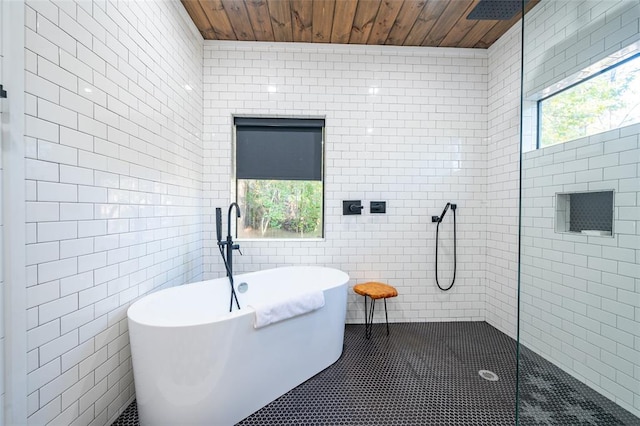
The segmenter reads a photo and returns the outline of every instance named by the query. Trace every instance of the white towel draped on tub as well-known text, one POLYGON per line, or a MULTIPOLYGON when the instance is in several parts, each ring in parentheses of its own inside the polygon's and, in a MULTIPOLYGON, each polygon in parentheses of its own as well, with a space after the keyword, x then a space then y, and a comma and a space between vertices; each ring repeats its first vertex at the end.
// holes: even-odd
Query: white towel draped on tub
POLYGON ((257 305, 250 306, 255 310, 255 315, 254 328, 258 329, 267 325, 310 312, 323 307, 325 303, 324 296, 324 292, 320 290, 316 290, 308 292, 289 295, 280 299, 257 305))

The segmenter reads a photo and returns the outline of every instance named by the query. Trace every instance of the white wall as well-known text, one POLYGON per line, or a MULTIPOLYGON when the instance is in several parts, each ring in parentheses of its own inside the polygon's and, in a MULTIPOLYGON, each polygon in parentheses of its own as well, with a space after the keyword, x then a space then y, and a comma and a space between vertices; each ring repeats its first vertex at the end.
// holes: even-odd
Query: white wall
MULTIPOLYGON (((3 249, 4 245, 3 208, 4 198, 2 189, 3 187, 3 176, 2 135, 2 131, 0 128, 0 425, 4 424, 5 389, 4 374, 5 335, 4 314, 4 296, 5 292, 3 263, 4 263, 3 249)), ((4 29, 0 27, 0 84, 6 84, 3 79, 4 56, 3 45, 4 29)), ((0 127, 4 122, 3 114, 4 110, 4 100, 0 99, 0 127)), ((0 0, 0 23, 4 23, 3 19, 4 13, 4 0, 0 0)))
MULTIPOLYGON (((638 165, 639 161, 638 125, 547 148, 524 153, 523 165, 523 222, 521 296, 521 342, 635 414, 640 414, 640 254, 640 225, 638 165), (614 239, 554 233, 554 200, 556 192, 589 190, 616 189, 615 206, 614 239)), ((540 3, 525 19, 525 152, 535 146, 535 102, 547 87, 572 81, 573 75, 639 39, 640 2, 556 1, 540 3)), ((517 157, 511 141, 517 141, 518 121, 515 115, 518 94, 513 91, 519 84, 520 29, 514 27, 489 50, 489 98, 488 207, 487 321, 513 336, 515 322, 511 322, 516 313, 515 284, 516 258, 500 248, 499 241, 511 242, 517 235, 517 226, 500 226, 518 217, 514 209, 504 209, 496 220, 495 215, 505 202, 510 206, 508 194, 517 191, 517 157)))
POLYGON ((486 298, 485 309, 487 322, 516 339, 517 315, 518 232, 519 212, 519 149, 520 93, 521 25, 517 24, 488 49, 488 68, 489 72, 488 85, 488 138, 487 161, 487 215, 486 298))
POLYGON ((640 206, 639 139, 640 125, 635 125, 524 154, 523 162, 521 316, 521 342, 635 414, 640 414, 640 292, 640 206), (614 237, 600 237, 554 232, 555 193, 614 189, 614 237))
MULTIPOLYGON (((523 159, 523 208, 521 336, 524 343, 633 413, 640 415, 640 242, 640 182, 638 171, 640 156, 638 141, 640 126, 636 125, 552 147, 525 153, 523 159), (554 196, 556 192, 591 190, 614 189, 614 238, 600 238, 554 232, 554 196)), ((572 80, 579 71, 640 40, 640 0, 620 2, 547 2, 534 9, 525 25, 525 52, 524 87, 526 99, 537 99, 545 88, 572 80)), ((525 147, 534 145, 529 137, 525 147)), ((533 116, 530 108, 526 113, 533 116)))
POLYGON ((5 388, 4 424, 25 424, 27 416, 26 343, 26 316, 25 219, 24 126, 25 118, 24 101, 25 47, 24 38, 25 6, 23 2, 2 1, 3 12, 1 30, 3 34, 3 82, 6 86, 8 97, 3 103, 4 112, 2 116, 2 157, 3 169, 2 173, 3 257, 3 265, 4 353, 4 375, 3 379, 5 388))
MULTIPOLYGON (((240 272, 296 264, 316 264, 338 267, 351 275, 351 285, 367 280, 381 280, 399 288, 399 297, 388 301, 390 321, 484 320, 485 200, 487 69, 486 51, 481 50, 287 44, 205 42, 204 77, 204 105, 205 205, 207 216, 205 228, 205 277, 222 275, 221 262, 214 246, 213 208, 229 205, 232 181, 232 115, 326 116, 325 167, 325 239, 321 241, 241 241, 244 256, 234 256, 234 271, 240 272), (456 284, 448 294, 437 290, 434 279, 435 225, 431 223, 431 215, 439 215, 448 200, 458 204, 458 270, 456 284), (363 216, 342 216, 342 200, 361 199, 366 207, 363 216), (386 215, 370 215, 367 208, 370 200, 384 200, 388 203, 386 215)), ((445 283, 451 276, 452 256, 451 223, 451 211, 444 222, 441 274, 445 283)), ((363 300, 349 291, 348 322, 363 322, 363 300)))
POLYGON ((53 2, 38 0, 26 4, 26 132, 27 262, 28 354, 28 424, 85 425, 110 423, 133 398, 134 391, 125 311, 134 298, 156 289, 202 278, 202 150, 199 138, 202 127, 202 40, 179 2, 53 2))

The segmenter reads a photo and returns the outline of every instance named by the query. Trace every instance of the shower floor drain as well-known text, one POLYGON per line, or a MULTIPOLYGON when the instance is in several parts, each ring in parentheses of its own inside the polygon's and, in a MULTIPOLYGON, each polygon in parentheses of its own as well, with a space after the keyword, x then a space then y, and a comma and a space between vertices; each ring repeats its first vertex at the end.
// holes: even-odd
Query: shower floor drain
POLYGON ((499 379, 498 375, 491 371, 487 370, 480 370, 479 373, 480 377, 481 377, 486 380, 491 381, 498 381, 499 379))

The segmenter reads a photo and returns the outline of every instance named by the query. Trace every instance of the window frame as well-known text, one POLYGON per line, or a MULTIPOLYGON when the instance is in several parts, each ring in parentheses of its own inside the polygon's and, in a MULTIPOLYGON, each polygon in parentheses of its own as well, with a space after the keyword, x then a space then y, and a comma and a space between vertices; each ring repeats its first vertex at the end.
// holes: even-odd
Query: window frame
POLYGON ((324 120, 324 124, 321 128, 321 156, 320 154, 321 165, 320 169, 321 177, 320 181, 322 185, 321 194, 321 234, 319 237, 303 238, 274 238, 270 237, 258 238, 254 238, 238 237, 238 224, 236 220, 233 231, 235 238, 239 241, 288 241, 295 242, 318 241, 324 241, 326 233, 326 189, 325 185, 326 147, 326 116, 293 116, 249 115, 240 114, 231 116, 232 135, 231 158, 232 156, 231 172, 232 182, 231 186, 232 190, 231 199, 238 204, 239 191, 237 173, 237 160, 236 156, 237 142, 237 126, 235 123, 235 118, 267 119, 272 120, 285 119, 306 120, 324 120))
MULTIPOLYGON (((607 66, 600 70, 559 90, 543 97, 536 101, 537 116, 536 119, 536 150, 541 149, 546 147, 541 146, 542 130, 542 121, 543 107, 542 102, 560 94, 577 86, 585 83, 609 71, 634 60, 640 58, 640 53, 636 53, 620 61, 607 66)), ((549 145, 549 147, 569 142, 573 140, 568 140, 553 145, 549 145)), ((618 127, 607 130, 610 131, 621 127, 618 127)), ((594 134, 604 133, 602 131, 594 134)), ((592 135, 587 135, 584 137, 588 137, 592 135)))

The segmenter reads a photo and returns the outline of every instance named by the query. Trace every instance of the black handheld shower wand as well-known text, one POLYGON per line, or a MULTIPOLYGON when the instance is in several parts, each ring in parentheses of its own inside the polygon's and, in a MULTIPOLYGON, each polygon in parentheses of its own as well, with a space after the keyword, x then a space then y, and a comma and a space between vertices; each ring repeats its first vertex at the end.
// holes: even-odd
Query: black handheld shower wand
POLYGON ((216 208, 215 212, 216 214, 216 226, 217 242, 220 243, 222 239, 222 215, 221 208, 216 208))
POLYGON ((437 287, 444 291, 447 291, 451 289, 455 283, 457 267, 457 258, 456 223, 456 213, 457 205, 448 202, 445 207, 440 217, 434 216, 432 217, 432 221, 437 222, 436 235, 435 260, 435 276, 437 287), (451 283, 448 287, 442 287, 439 282, 438 277, 438 250, 439 230, 439 226, 443 219, 450 206, 453 213, 453 228, 454 258, 454 262, 453 277, 451 283))
POLYGON ((438 222, 441 222, 443 219, 447 211, 451 205, 452 204, 448 202, 445 206, 442 213, 439 218, 438 222))

